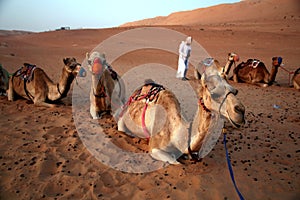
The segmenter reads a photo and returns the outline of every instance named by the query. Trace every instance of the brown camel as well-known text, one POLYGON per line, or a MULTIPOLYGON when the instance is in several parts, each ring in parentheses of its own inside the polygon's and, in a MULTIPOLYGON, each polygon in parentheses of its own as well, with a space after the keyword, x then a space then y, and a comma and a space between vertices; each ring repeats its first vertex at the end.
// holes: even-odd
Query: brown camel
POLYGON ((298 68, 294 73, 292 80, 294 88, 298 90, 300 90, 300 68, 298 68))
POLYGON ((5 95, 9 85, 8 83, 9 79, 9 72, 8 74, 7 70, 4 69, 0 63, 0 95, 5 95))
POLYGON ((219 74, 223 77, 227 79, 229 79, 228 78, 230 71, 231 68, 234 63, 235 65, 235 62, 239 61, 239 56, 235 53, 228 53, 228 55, 227 62, 223 68, 221 67, 219 67, 220 65, 218 61, 212 58, 207 58, 200 62, 197 67, 196 67, 194 71, 194 75, 197 80, 201 79, 201 75, 204 71, 202 70, 205 69, 206 66, 210 66, 212 64, 216 63, 217 67, 218 66, 219 74))
POLYGON ((107 62, 104 54, 100 54, 99 52, 94 52, 90 55, 86 53, 86 58, 88 63, 88 67, 92 74, 92 81, 90 95, 90 113, 93 119, 99 119, 103 114, 109 113, 113 110, 116 110, 123 105, 125 92, 124 88, 125 88, 120 76, 117 74, 107 62))
POLYGON ((216 63, 206 69, 199 82, 199 101, 198 110, 194 119, 191 129, 189 129, 190 125, 184 120, 180 113, 180 106, 178 101, 174 94, 169 90, 160 85, 153 82, 149 82, 139 89, 135 91, 125 106, 118 121, 118 130, 136 136, 149 138, 149 142, 150 154, 154 159, 159 160, 173 164, 179 164, 177 158, 184 154, 200 151, 204 139, 208 133, 209 126, 214 123, 214 116, 218 114, 227 119, 236 127, 240 127, 245 122, 244 117, 245 109, 242 103, 236 97, 237 91, 231 86, 219 74, 219 69, 215 68, 216 63))
POLYGON ((33 101, 35 105, 40 106, 53 107, 56 105, 51 104, 65 97, 70 89, 72 83, 77 74, 81 68, 81 65, 77 62, 75 58, 64 58, 63 61, 65 65, 62 70, 61 79, 60 77, 59 83, 54 83, 41 68, 35 66, 24 62, 24 67, 16 71, 12 76, 9 81, 8 100, 13 101, 16 95, 32 101, 33 101))
POLYGON ((248 59, 247 62, 243 62, 241 63, 234 69, 233 74, 233 80, 236 82, 242 82, 259 85, 260 86, 266 87, 274 83, 279 68, 282 62, 282 58, 280 57, 273 57, 272 60, 272 66, 271 75, 269 72, 266 67, 264 63, 259 60, 255 59, 248 59))
POLYGON ((232 77, 229 75, 232 65, 234 64, 235 66, 235 63, 239 61, 239 56, 235 53, 231 52, 233 53, 228 53, 228 57, 226 65, 224 67, 222 72, 224 77, 227 79, 229 79, 232 77))

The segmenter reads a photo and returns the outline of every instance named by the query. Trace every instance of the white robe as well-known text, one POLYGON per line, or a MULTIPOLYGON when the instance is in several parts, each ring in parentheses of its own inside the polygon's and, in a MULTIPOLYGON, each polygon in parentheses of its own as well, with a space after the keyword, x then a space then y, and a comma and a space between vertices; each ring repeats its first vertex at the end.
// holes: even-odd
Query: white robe
POLYGON ((182 78, 184 77, 184 73, 188 68, 189 63, 188 58, 189 60, 191 50, 191 46, 186 44, 186 42, 182 41, 179 47, 178 67, 176 77, 178 78, 182 78))

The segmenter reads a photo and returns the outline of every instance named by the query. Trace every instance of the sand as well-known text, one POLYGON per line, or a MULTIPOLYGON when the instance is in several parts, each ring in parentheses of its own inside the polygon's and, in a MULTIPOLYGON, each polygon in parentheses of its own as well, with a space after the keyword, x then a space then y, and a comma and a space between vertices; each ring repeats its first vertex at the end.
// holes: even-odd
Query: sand
MULTIPOLYGON (((27 100, 19 99, 10 103, 5 96, 0 97, 0 132, 1 136, 0 149, 0 199, 146 199, 238 199, 228 172, 222 135, 215 147, 201 162, 187 161, 181 165, 169 165, 161 169, 145 173, 128 173, 111 168, 95 157, 83 143, 75 123, 72 108, 72 97, 73 90, 54 108, 37 107, 27 100)), ((226 123, 228 146, 236 182, 245 199, 265 199, 292 200, 300 198, 300 152, 299 148, 300 126, 300 92, 289 86, 288 74, 280 68, 276 80, 278 84, 265 88, 239 83, 229 82, 239 90, 238 97, 246 107, 246 125, 238 130, 226 123)), ((228 52, 234 52, 239 54, 241 61, 251 58, 257 58, 263 61, 270 72, 272 56, 282 56, 287 70, 294 71, 299 67, 300 43, 299 19, 265 20, 257 21, 247 18, 247 22, 241 23, 181 26, 168 26, 167 28, 191 36, 204 47, 211 56, 219 60, 224 66, 228 52)), ((0 62, 11 73, 18 69, 25 61, 41 66, 54 81, 58 81, 63 66, 62 58, 73 56, 80 62, 84 61, 85 53, 90 51, 103 41, 116 34, 134 28, 121 27, 107 29, 56 31, 37 33, 20 33, 16 34, 3 32, 0 36, 0 62)), ((175 70, 177 63, 176 54, 153 49, 142 49, 125 54, 111 64, 121 75, 139 65, 156 62, 169 66, 175 70)), ((145 140, 130 137, 117 131, 115 121, 110 115, 92 123, 104 125, 105 138, 126 151, 147 153, 148 149, 145 140)), ((193 76, 192 66, 188 73, 192 87, 198 85, 193 76)), ((75 81, 72 88, 77 87, 75 81)), ((193 59, 197 60, 197 54, 193 59)))

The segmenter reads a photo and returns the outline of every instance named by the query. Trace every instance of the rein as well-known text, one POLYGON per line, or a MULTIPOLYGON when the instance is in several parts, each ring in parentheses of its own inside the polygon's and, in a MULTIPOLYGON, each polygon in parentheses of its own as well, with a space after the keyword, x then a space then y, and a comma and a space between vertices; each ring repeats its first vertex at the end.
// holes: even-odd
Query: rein
POLYGON ((124 113, 127 108, 132 102, 139 101, 145 99, 145 106, 144 106, 141 118, 142 124, 142 128, 145 136, 149 144, 150 137, 150 133, 147 128, 146 125, 145 121, 146 113, 149 103, 157 100, 159 92, 166 89, 162 86, 157 84, 151 84, 152 86, 149 91, 145 94, 141 94, 143 87, 142 87, 138 90, 132 95, 131 95, 126 103, 123 107, 121 112, 118 117, 122 117, 124 113))
MULTIPOLYGON (((240 200, 244 200, 244 198, 240 191, 239 190, 235 181, 234 175, 231 163, 229 156, 229 155, 226 143, 226 135, 225 128, 223 128, 223 136, 224 136, 223 140, 225 151, 228 168, 231 179, 235 189, 240 199, 240 200)), ((211 112, 205 105, 203 101, 203 98, 201 97, 198 102, 199 104, 203 109, 205 111, 209 113, 211 112)), ((191 147, 188 147, 188 151, 192 158, 196 160, 201 161, 201 158, 194 158, 196 157, 192 152, 190 148, 191 147)), ((219 114, 220 112, 221 108, 230 93, 234 94, 232 92, 228 92, 225 97, 222 101, 219 108, 219 114)))
POLYGON ((234 175, 231 163, 229 156, 229 155, 226 143, 226 133, 223 128, 223 134, 224 136, 223 141, 225 149, 226 156, 228 168, 229 170, 230 176, 236 191, 240 199, 240 200, 244 200, 244 198, 240 191, 239 190, 235 181, 234 175))

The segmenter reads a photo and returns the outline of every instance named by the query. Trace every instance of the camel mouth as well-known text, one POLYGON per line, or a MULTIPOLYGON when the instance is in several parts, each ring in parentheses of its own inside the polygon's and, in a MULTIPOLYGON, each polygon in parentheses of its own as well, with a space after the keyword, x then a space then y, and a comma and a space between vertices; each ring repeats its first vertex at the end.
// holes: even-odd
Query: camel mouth
POLYGON ((238 123, 233 120, 230 116, 228 112, 227 113, 229 122, 236 128, 240 128, 245 122, 244 118, 242 122, 243 123, 238 123))
POLYGON ((229 120, 232 125, 236 128, 240 128, 241 126, 242 125, 235 123, 229 116, 229 120))

